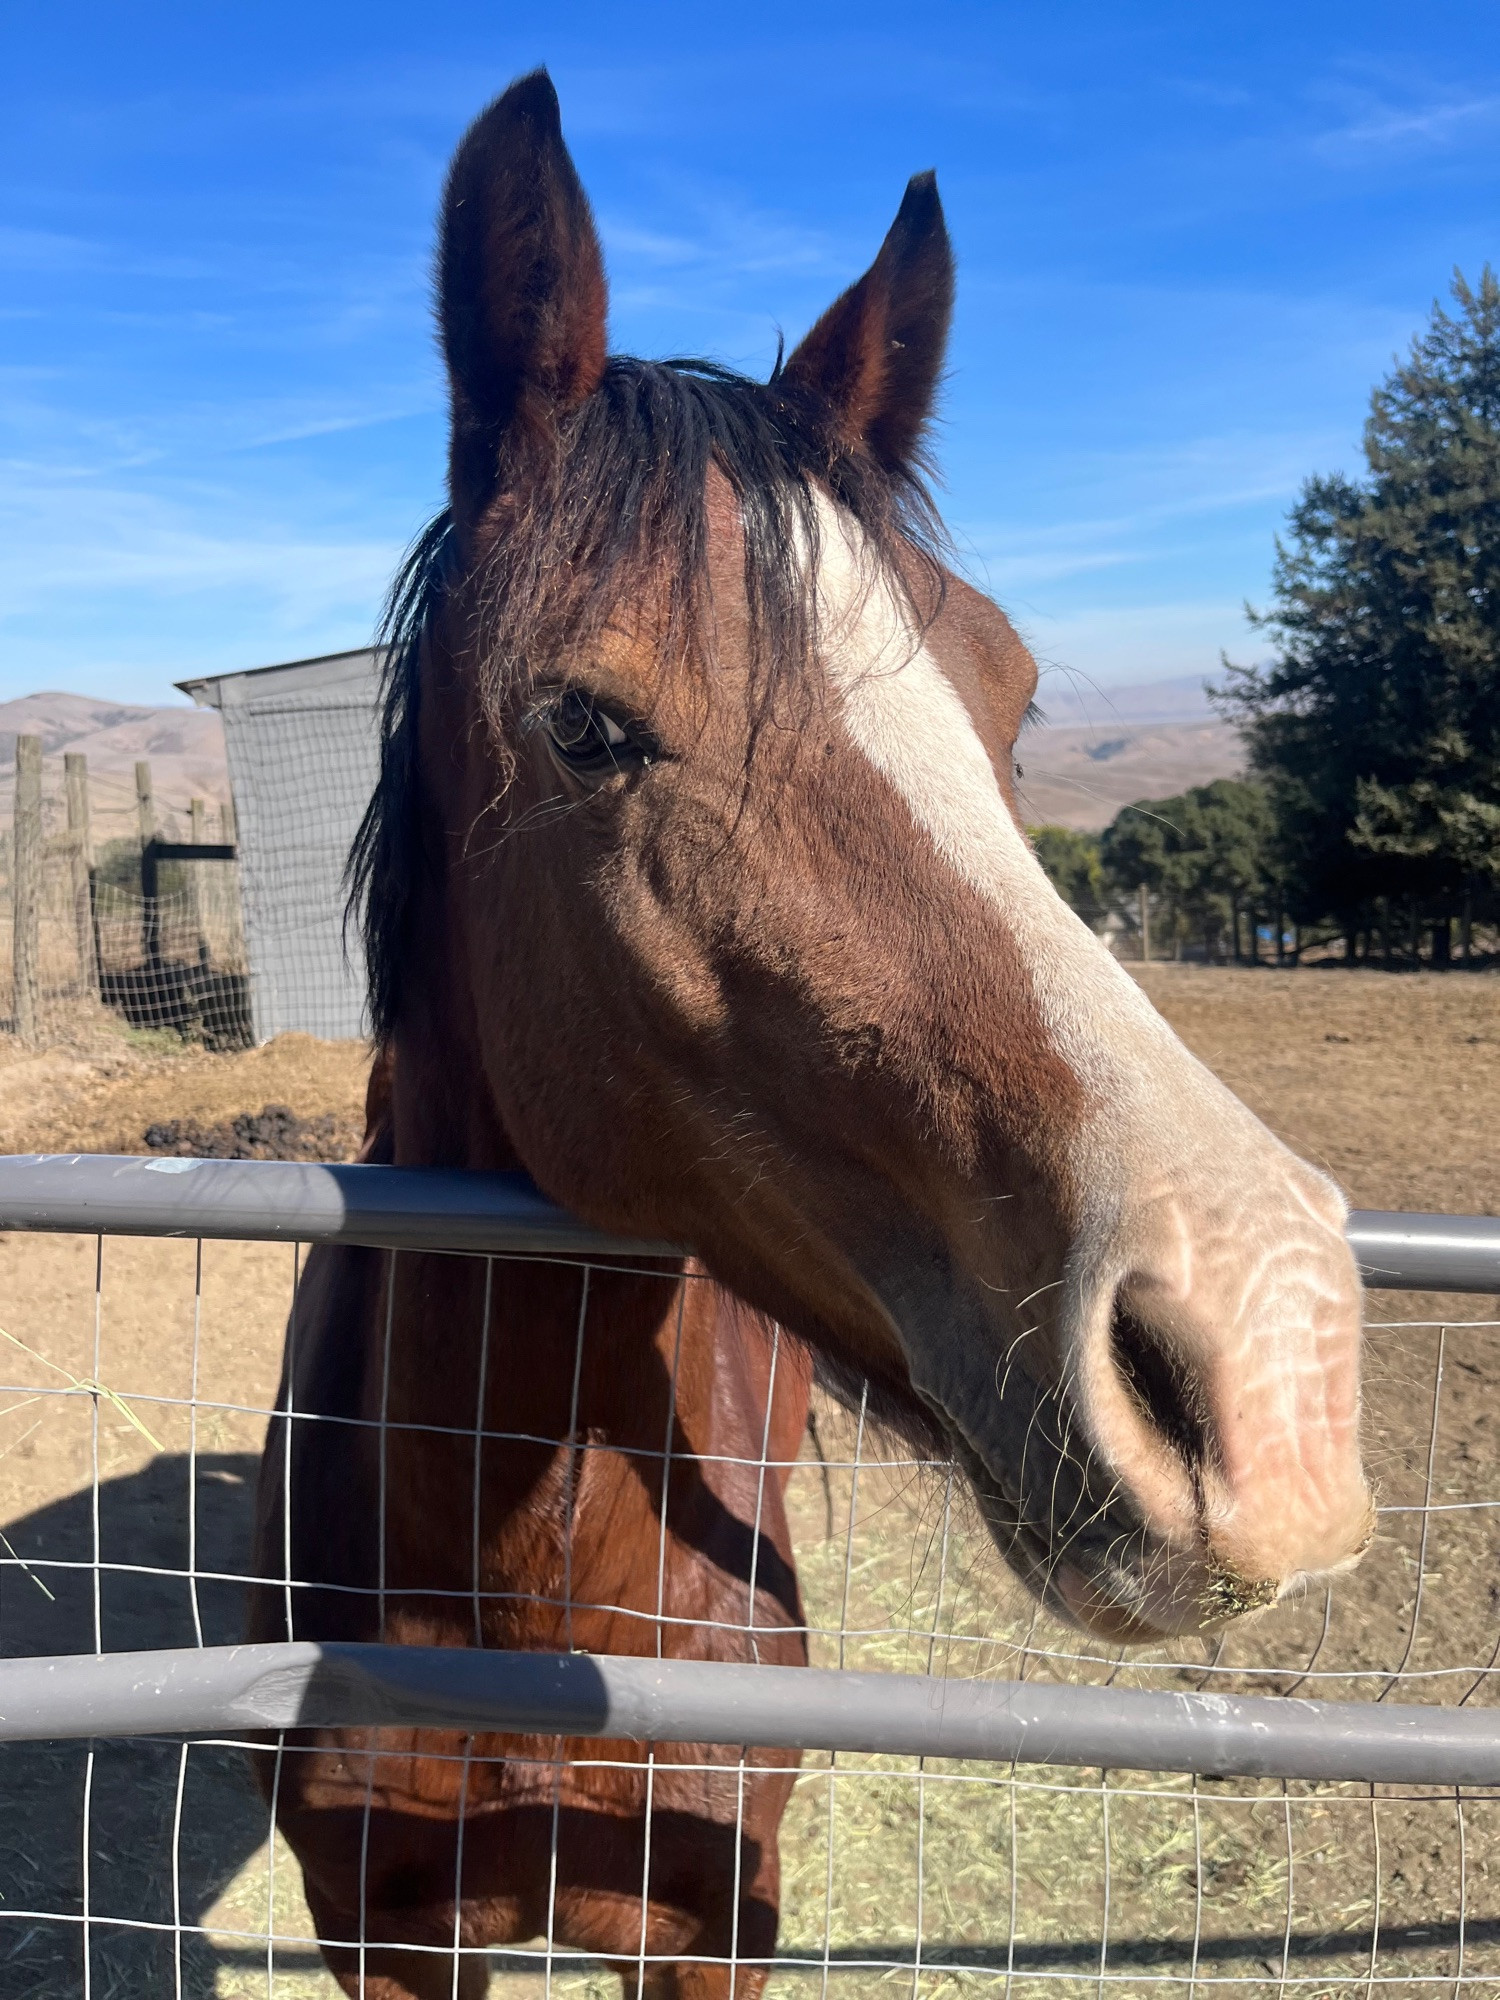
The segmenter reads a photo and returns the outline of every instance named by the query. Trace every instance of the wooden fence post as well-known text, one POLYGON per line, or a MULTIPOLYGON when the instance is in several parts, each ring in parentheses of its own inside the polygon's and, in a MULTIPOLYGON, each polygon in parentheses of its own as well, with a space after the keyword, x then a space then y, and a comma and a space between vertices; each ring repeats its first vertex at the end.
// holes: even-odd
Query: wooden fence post
POLYGON ((86 755, 79 753, 64 753, 67 825, 81 991, 87 996, 96 998, 100 990, 90 886, 93 863, 89 785, 86 755))
POLYGON ((140 837, 142 846, 157 836, 157 827, 151 766, 148 760, 136 761, 134 768, 140 837))
POLYGON ((35 1047, 39 1042, 40 930, 40 904, 42 853, 42 739, 35 735, 18 735, 16 741, 13 866, 12 877, 14 1008, 15 1031, 22 1044, 35 1047))
POLYGON ((1147 886, 1143 881, 1138 888, 1141 947, 1142 962, 1150 961, 1151 953, 1149 898, 1147 886))
MULTIPOLYGON (((201 884, 196 863, 188 863, 186 873, 189 925, 195 939, 195 950, 198 963, 202 966, 208 964, 209 952, 203 926, 201 884)), ((190 840, 193 845, 204 845, 208 842, 206 801, 199 797, 193 797, 189 804, 190 840)))
POLYGON ((152 774, 149 760, 136 761, 134 769, 142 858, 141 881, 142 907, 142 955, 145 966, 153 971, 160 957, 159 916, 156 893, 157 887, 154 867, 148 867, 148 850, 156 837, 157 827, 152 774))

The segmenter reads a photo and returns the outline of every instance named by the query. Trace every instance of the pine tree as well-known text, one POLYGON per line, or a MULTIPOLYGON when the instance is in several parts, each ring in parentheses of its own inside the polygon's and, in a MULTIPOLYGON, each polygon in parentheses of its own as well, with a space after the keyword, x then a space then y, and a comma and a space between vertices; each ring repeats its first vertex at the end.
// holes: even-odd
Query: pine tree
POLYGON ((1231 668, 1219 698, 1244 728, 1253 767, 1267 780, 1276 809, 1293 914, 1306 923, 1334 916, 1349 936, 1379 924, 1391 949, 1390 899, 1434 925, 1434 955, 1445 959, 1450 915, 1494 904, 1500 884, 1500 283, 1487 266, 1476 289, 1455 276, 1452 313, 1437 305, 1406 360, 1374 391, 1364 441, 1367 477, 1309 479, 1277 547, 1273 609, 1251 620, 1274 639, 1277 656, 1261 669, 1231 668))

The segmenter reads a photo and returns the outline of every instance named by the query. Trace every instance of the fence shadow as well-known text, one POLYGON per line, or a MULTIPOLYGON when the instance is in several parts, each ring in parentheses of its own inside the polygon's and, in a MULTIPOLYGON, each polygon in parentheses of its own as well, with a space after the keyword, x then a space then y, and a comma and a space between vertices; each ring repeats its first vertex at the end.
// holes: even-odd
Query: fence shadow
MULTIPOLYGON (((180 1992, 184 2000, 211 1997, 223 1961, 195 1927, 267 1836, 267 1817, 240 1750, 194 1745, 185 1760, 173 1741, 16 1744, 5 1749, 0 1846, 0 1993, 7 2000, 71 2000, 88 1989, 99 2000, 180 1992)), ((99 1485, 97 1597, 94 1494, 87 1488, 5 1524, 0 1552, 0 1657, 94 1651, 97 1636, 107 1651, 233 1642, 243 1637, 243 1585, 215 1579, 243 1575, 248 1561, 256 1459, 253 1455, 199 1453, 194 1471, 185 1455, 163 1454, 132 1475, 99 1485)))

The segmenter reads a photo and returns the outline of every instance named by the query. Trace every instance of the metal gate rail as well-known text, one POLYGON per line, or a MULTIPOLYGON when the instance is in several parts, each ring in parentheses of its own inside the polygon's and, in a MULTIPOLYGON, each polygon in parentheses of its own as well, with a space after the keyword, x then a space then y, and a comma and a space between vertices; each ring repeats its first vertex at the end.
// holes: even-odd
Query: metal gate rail
MULTIPOLYGON (((658 1742, 738 1744, 1308 1780, 1500 1785, 1500 1712, 1432 1706, 1233 1696, 653 1659, 299 1643, 14 1659, 0 1662, 0 1740, 219 1734, 307 1726, 414 1726, 658 1742)), ((500 1255, 672 1257, 672 1247, 612 1237, 555 1208, 521 1175, 370 1166, 71 1155, 0 1157, 0 1229, 334 1243, 500 1255)), ((1355 1211, 1347 1231, 1367 1284, 1382 1289, 1500 1293, 1500 1220, 1355 1211)))
MULTIPOLYGON (((593 1228, 554 1205, 523 1175, 426 1168, 74 1154, 0 1156, 0 1229, 337 1243, 469 1253, 640 1257, 677 1255, 672 1246, 621 1238, 593 1228)), ((1378 1289, 1500 1293, 1500 1218, 1354 1210, 1346 1230, 1367 1286, 1378 1289)))
POLYGON ((1500 1713, 1470 1709, 1134 1690, 1014 1681, 978 1682, 909 1675, 667 1659, 296 1642, 16 1660, 0 1663, 0 1741, 181 1734, 197 1735, 332 1726, 415 1726, 597 1739, 737 1745, 1315 1780, 1500 1785, 1500 1713))

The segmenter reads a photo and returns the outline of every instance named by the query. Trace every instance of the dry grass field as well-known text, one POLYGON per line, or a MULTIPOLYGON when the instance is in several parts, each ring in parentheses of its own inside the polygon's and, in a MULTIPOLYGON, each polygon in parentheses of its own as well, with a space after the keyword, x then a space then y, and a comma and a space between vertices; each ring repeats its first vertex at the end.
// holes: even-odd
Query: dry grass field
MULTIPOLYGON (((1328 1996, 1500 1991, 1500 1799, 1350 1787, 1192 1782, 1143 1774, 809 1758, 783 1827, 784 1921, 774 1995, 955 1994, 1328 1996)), ((1009 1580, 940 1470, 911 1468, 841 1411, 822 1411, 823 1466, 809 1450, 789 1496, 819 1663, 1181 1686, 1491 1703, 1500 1622, 1500 1335, 1492 1301, 1371 1296, 1369 1440, 1384 1509, 1379 1544, 1356 1574, 1213 1645, 1199 1640, 1124 1661, 1039 1617, 1009 1580)), ((148 1243, 85 1238, 0 1237, 6 1391, 0 1402, 0 1653, 33 1653, 231 1640, 237 1635, 248 1500, 294 1274, 291 1251, 258 1245, 148 1243)), ((10 1748, 0 1772, 0 1997, 75 2000, 87 1934, 92 1997, 329 2000, 289 1854, 265 1843, 265 1821, 237 1748, 154 1743, 10 1748)), ((1144 975, 1151 997, 1195 1049, 1291 1143, 1330 1168, 1358 1205, 1495 1212, 1500 1195, 1500 977, 1212 971, 1160 965, 1144 975)), ((334 1121, 356 1143, 362 1052, 290 1037, 240 1057, 185 1056, 127 1039, 0 1065, 0 1145, 9 1150, 141 1150, 146 1126, 176 1117, 210 1125, 274 1102, 334 1121)), ((560 1962, 551 1984, 560 1997, 617 1991, 602 1970, 560 1962)), ((540 1963, 507 1962, 496 1982, 506 1998, 544 1992, 540 1963)))

